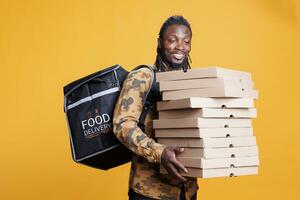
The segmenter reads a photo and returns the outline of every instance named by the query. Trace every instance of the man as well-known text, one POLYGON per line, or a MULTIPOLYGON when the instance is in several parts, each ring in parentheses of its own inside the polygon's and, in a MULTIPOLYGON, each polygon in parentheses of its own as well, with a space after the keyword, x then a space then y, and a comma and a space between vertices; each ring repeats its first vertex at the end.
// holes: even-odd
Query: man
MULTIPOLYGON (((129 182, 129 200, 136 200, 166 199, 171 200, 196 199, 196 194, 198 187, 196 178, 184 177, 180 173, 186 172, 186 168, 176 159, 176 154, 182 152, 183 148, 170 147, 158 143, 153 139, 154 135, 152 127, 153 118, 157 118, 156 103, 150 108, 147 114, 144 125, 144 131, 139 125, 139 121, 147 95, 151 89, 151 85, 154 76, 151 70, 147 68, 142 68, 137 70, 132 71, 124 82, 122 90, 114 111, 114 132, 117 138, 128 148, 134 152, 131 167, 129 182), (159 164, 162 164, 169 174, 159 174, 159 164)), ((191 43, 192 33, 190 25, 182 16, 172 16, 165 21, 160 31, 158 41, 157 54, 154 69, 159 72, 174 70, 186 70, 190 68, 189 61, 189 53, 191 49, 191 43)))

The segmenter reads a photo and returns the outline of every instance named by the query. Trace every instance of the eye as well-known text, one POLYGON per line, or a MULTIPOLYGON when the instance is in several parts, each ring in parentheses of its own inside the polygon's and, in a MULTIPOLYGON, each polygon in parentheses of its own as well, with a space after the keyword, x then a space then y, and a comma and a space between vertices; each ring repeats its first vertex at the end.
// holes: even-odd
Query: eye
POLYGON ((174 38, 170 38, 169 37, 168 42, 172 43, 176 42, 176 39, 174 38))

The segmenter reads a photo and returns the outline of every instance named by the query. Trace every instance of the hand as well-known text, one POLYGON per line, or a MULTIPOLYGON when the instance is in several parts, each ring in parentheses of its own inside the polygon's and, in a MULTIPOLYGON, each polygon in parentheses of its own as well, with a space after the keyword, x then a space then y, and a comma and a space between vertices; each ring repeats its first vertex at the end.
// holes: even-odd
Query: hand
POLYGON ((166 147, 163 152, 161 158, 161 163, 166 170, 167 170, 170 175, 176 177, 182 181, 187 181, 187 179, 180 174, 180 171, 187 173, 187 169, 176 159, 176 154, 180 153, 184 151, 184 148, 176 147, 166 147))

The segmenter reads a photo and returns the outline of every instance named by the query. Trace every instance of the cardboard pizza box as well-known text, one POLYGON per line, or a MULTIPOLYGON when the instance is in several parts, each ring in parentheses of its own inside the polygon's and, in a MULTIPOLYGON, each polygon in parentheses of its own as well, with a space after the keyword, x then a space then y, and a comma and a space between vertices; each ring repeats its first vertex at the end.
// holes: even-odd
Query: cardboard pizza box
POLYGON ((187 147, 215 148, 236 147, 252 146, 256 146, 256 137, 254 136, 247 136, 243 137, 239 137, 219 138, 158 138, 158 143, 160 143, 168 146, 187 147))
POLYGON ((258 156, 258 147, 256 146, 251 146, 249 147, 239 147, 227 148, 229 147, 223 148, 184 148, 184 151, 176 155, 176 157, 200 157, 205 159, 222 158, 232 158, 252 156, 258 156))
POLYGON ((187 118, 195 118, 199 117, 204 118, 255 118, 257 114, 257 113, 255 108, 238 108, 240 109, 235 108, 231 109, 225 108, 191 108, 189 109, 168 110, 166 111, 159 111, 159 119, 166 119, 187 118))
POLYGON ((252 127, 252 123, 251 119, 244 119, 238 118, 240 119, 220 118, 183 118, 179 119, 163 119, 153 120, 153 129, 172 128, 207 128, 211 127, 212 128, 223 128, 244 127, 252 127))
POLYGON ((231 137, 235 137, 252 136, 253 134, 253 128, 251 127, 246 127, 244 128, 189 128, 159 129, 155 129, 155 137, 158 138, 207 138, 222 137, 220 138, 231 137))
POLYGON ((180 90, 170 91, 166 91, 162 93, 162 99, 165 100, 174 100, 187 98, 192 97, 213 97, 213 98, 218 97, 222 97, 243 98, 249 98, 258 99, 258 91, 250 89, 239 87, 229 87, 225 86, 223 87, 206 88, 194 89, 180 90))
POLYGON ((247 166, 257 166, 259 165, 259 161, 258 156, 248 156, 248 157, 228 158, 205 159, 200 157, 178 157, 178 161, 182 163, 185 167, 199 168, 203 169, 218 168, 240 167, 247 166))
POLYGON ((196 108, 203 108, 207 107, 214 108, 253 108, 254 106, 254 100, 251 98, 207 98, 195 97, 191 97, 189 98, 181 99, 177 100, 163 101, 157 103, 157 109, 158 111, 165 110, 177 109, 196 108))
POLYGON ((220 77, 218 78, 213 78, 193 79, 186 80, 170 81, 165 81, 159 82, 159 90, 161 91, 165 91, 180 90, 187 89, 206 88, 214 87, 231 86, 238 86, 243 88, 252 89, 253 89, 253 82, 248 80, 241 79, 232 77, 228 78, 229 77, 220 77))
POLYGON ((237 70, 227 69, 215 66, 215 67, 196 68, 188 70, 187 69, 187 72, 180 71, 182 70, 175 71, 161 72, 157 73, 156 77, 158 82, 165 81, 181 80, 190 79, 203 78, 224 77, 231 77, 248 80, 251 80, 251 73, 247 72, 239 71, 237 70))
MULTIPOLYGON (((248 175, 257 175, 258 173, 258 166, 250 166, 246 167, 227 168, 207 169, 192 168, 188 167, 188 169, 187 167, 188 173, 182 173, 184 176, 189 177, 209 178, 224 177, 232 177, 248 175)), ((160 173, 167 174, 169 173, 161 166, 160 167, 160 173)))

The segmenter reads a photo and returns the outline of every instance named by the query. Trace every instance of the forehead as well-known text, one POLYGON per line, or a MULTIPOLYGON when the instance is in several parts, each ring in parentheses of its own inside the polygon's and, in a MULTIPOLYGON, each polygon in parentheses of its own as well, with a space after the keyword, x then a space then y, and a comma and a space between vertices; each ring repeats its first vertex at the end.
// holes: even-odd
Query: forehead
POLYGON ((191 32, 189 28, 184 25, 173 24, 173 25, 168 26, 164 33, 164 37, 168 37, 174 35, 172 36, 183 37, 191 37, 191 32))

